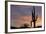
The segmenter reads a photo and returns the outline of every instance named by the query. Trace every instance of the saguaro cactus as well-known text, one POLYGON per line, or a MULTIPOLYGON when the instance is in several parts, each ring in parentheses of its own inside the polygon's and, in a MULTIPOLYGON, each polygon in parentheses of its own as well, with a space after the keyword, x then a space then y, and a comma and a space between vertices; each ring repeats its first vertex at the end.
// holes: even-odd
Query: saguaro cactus
POLYGON ((32 16, 31 26, 33 21, 34 27, 35 29, 36 22, 38 15, 36 17, 35 12, 35 7, 33 5, 32 16))

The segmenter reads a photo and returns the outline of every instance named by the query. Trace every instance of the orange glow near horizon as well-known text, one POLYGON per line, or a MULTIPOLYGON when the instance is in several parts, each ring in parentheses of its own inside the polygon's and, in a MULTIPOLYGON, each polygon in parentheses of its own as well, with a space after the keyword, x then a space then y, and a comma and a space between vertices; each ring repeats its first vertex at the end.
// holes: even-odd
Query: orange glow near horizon
MULTIPOLYGON (((22 17, 18 17, 20 18, 14 22, 17 22, 13 24, 16 24, 13 26, 18 27, 23 26, 21 25, 26 23, 29 24, 29 27, 32 20, 32 17, 30 16, 20 16, 22 17)), ((38 18, 36 22, 36 26, 41 26, 42 25, 42 21, 40 16, 38 16, 38 18)))

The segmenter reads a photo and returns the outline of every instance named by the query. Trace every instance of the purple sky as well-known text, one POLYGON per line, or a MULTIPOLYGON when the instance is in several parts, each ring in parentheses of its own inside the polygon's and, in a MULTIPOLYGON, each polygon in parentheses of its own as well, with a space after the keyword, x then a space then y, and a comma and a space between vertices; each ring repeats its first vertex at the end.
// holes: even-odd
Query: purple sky
MULTIPOLYGON (((18 5, 11 5, 11 17, 15 18, 13 17, 16 16, 16 18, 20 16, 29 16, 27 15, 31 16, 32 14, 32 12, 33 6, 24 6, 20 5, 22 6, 18 5)), ((39 14, 37 15, 41 16, 41 6, 35 6, 35 11, 36 15, 39 14)))

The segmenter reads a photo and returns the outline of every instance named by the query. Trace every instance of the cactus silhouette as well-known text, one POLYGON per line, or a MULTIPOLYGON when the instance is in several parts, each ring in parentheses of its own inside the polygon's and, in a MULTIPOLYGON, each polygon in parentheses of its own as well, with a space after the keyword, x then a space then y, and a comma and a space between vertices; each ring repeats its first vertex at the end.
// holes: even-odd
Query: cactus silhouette
POLYGON ((34 29, 35 27, 36 23, 38 16, 38 14, 36 17, 35 12, 35 7, 33 6, 32 14, 32 18, 31 25, 32 27, 32 21, 34 25, 34 29))

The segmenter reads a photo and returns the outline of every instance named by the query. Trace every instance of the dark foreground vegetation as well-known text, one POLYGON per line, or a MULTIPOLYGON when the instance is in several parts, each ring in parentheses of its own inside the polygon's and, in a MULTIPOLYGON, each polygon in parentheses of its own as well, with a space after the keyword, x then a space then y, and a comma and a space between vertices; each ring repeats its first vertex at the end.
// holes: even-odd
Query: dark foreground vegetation
MULTIPOLYGON (((31 27, 11 27, 11 29, 18 29, 29 28, 33 28, 31 27)), ((43 26, 36 26, 38 27, 34 27, 37 28, 41 28, 43 26)))

